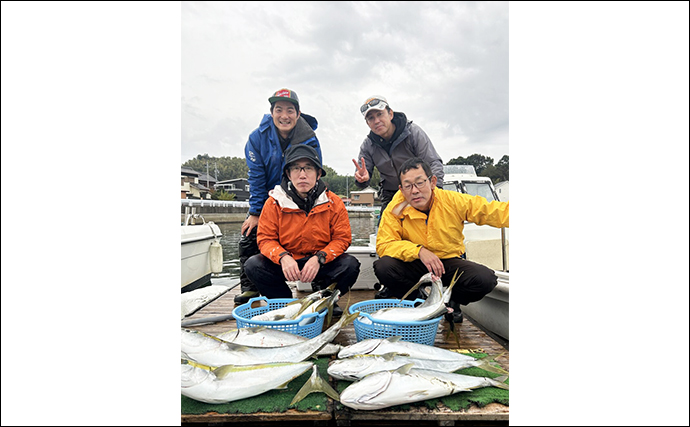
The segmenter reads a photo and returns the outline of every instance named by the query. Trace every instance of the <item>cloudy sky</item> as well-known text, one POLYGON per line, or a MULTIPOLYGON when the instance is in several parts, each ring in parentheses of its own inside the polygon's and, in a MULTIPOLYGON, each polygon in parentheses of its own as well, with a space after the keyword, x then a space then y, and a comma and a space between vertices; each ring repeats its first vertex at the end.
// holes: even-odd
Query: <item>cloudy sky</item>
POLYGON ((493 158, 495 163, 509 153, 509 110, 508 85, 509 33, 508 2, 276 2, 182 2, 182 122, 181 163, 202 154, 243 157, 247 137, 269 110, 268 97, 279 88, 286 87, 298 92, 303 112, 315 116, 319 123, 317 133, 323 149, 324 163, 342 175, 355 173, 351 159, 357 156, 361 142, 369 130, 358 110, 364 100, 374 94, 385 96, 394 110, 403 112, 426 131, 444 162, 477 153, 493 158))

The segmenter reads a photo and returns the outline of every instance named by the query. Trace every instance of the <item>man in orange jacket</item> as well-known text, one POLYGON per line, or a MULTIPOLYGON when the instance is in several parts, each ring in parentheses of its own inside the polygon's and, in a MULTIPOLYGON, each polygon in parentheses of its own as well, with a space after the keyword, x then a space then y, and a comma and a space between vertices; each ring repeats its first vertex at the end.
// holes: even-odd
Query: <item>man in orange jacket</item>
MULTIPOLYGON (((281 183, 271 190, 262 210, 258 225, 257 240, 260 253, 249 258, 244 266, 246 274, 262 295, 268 298, 292 298, 292 292, 286 281, 313 282, 317 280, 329 284, 336 282, 336 287, 343 296, 356 281, 360 270, 360 263, 354 256, 345 253, 352 240, 348 213, 340 197, 329 191, 321 179, 325 174, 316 150, 310 146, 303 144, 290 147, 285 153, 285 167, 281 183)), ((342 313, 342 309, 334 308, 336 314, 342 313)))

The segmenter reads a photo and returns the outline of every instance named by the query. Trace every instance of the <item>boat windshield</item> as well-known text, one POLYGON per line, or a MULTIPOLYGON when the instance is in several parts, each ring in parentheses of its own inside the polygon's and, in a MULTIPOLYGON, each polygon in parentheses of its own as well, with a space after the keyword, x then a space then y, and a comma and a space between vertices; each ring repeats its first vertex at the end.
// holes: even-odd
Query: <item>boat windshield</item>
POLYGON ((457 183, 455 182, 444 182, 443 187, 444 190, 455 191, 460 191, 457 186, 457 183))
POLYGON ((490 202, 496 200, 494 197, 490 187, 488 183, 470 182, 464 182, 465 187, 467 191, 467 194, 474 195, 478 195, 483 197, 490 202))

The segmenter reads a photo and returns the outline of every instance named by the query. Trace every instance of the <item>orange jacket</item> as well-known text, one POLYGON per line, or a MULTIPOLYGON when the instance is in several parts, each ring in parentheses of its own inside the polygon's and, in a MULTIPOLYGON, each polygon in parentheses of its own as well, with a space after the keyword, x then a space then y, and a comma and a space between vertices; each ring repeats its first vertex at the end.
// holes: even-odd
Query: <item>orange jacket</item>
POLYGON ((340 197, 327 190, 320 194, 316 200, 314 206, 308 215, 293 202, 279 185, 270 191, 261 213, 257 233, 257 243, 262 254, 270 259, 275 263, 279 264, 280 254, 286 251, 290 253, 295 260, 314 254, 318 251, 325 251, 327 263, 344 253, 351 244, 352 237, 348 213, 340 197))

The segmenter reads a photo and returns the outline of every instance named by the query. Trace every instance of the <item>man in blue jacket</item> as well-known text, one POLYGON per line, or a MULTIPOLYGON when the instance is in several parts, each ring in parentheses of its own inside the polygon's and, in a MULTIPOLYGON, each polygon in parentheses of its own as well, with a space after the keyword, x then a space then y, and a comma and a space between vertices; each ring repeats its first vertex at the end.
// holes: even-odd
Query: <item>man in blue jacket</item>
POLYGON ((244 265, 248 258, 259 253, 256 232, 262 208, 268 196, 268 191, 281 183, 281 176, 285 165, 284 154, 288 147, 299 144, 306 144, 315 148, 322 163, 322 155, 319 142, 314 131, 317 129, 318 121, 312 116, 300 112, 299 97, 294 91, 284 88, 275 92, 269 99, 271 114, 265 114, 258 128, 251 133, 245 147, 245 157, 249 170, 248 179, 250 187, 249 212, 241 228, 242 237, 239 242, 240 274, 241 293, 233 299, 236 304, 246 303, 249 299, 260 295, 258 290, 246 275, 244 265))

